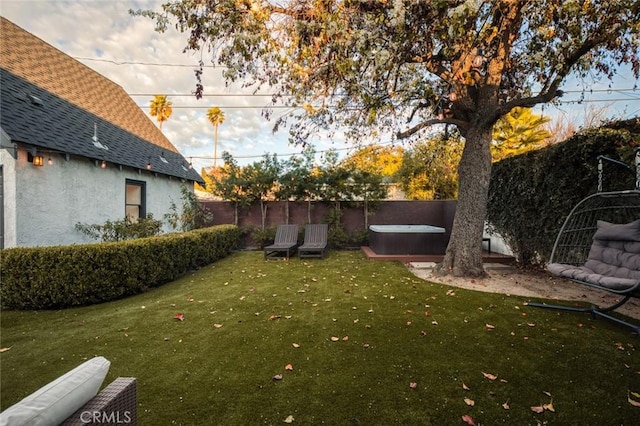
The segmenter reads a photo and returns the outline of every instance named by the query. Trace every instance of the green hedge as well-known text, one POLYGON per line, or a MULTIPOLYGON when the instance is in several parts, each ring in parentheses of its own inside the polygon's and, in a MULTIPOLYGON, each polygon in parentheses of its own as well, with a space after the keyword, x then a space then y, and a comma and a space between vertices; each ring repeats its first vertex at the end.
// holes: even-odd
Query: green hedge
MULTIPOLYGON (((509 158, 494 164, 491 177, 487 217, 491 229, 502 235, 515 253, 517 260, 523 264, 545 264, 550 257, 555 239, 567 215, 580 200, 597 191, 597 156, 602 155, 633 165, 634 137, 638 137, 640 119, 630 120, 626 128, 603 127, 582 132, 565 141, 544 149, 509 158)), ((634 175, 619 167, 609 164, 605 165, 604 190, 634 189, 634 175)))
POLYGON ((174 280, 188 271, 211 263, 227 255, 239 244, 239 229, 234 225, 220 225, 183 233, 111 243, 8 249, 1 251, 2 260, 2 281, 0 285, 0 295, 3 308, 24 309, 52 309, 100 303, 143 292, 148 289, 174 280))

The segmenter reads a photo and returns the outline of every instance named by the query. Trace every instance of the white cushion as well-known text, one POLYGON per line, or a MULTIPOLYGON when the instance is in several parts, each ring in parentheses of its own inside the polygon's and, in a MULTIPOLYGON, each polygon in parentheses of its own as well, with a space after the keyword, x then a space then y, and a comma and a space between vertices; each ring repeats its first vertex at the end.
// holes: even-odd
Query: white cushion
POLYGON ((97 394, 106 376, 111 363, 104 357, 95 357, 56 379, 7 409, 0 414, 0 426, 37 425, 58 425, 71 415, 97 394))

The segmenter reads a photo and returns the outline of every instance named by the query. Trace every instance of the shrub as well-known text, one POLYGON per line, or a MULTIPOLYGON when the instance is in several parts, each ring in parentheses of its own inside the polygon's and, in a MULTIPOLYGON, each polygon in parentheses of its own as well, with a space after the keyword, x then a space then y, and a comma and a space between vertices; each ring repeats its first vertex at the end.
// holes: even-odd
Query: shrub
POLYGON ((275 238, 276 232, 276 226, 271 226, 263 228, 257 227, 250 231, 251 238, 254 243, 262 250, 265 246, 273 243, 275 238))
POLYGON ((238 245, 239 232, 237 227, 230 225, 220 225, 183 233, 109 243, 46 247, 18 248, 7 249, 1 251, 3 268, 0 294, 3 308, 28 309, 52 309, 100 303, 143 292, 148 288, 158 286, 174 280, 188 271, 211 263, 225 256, 238 245))
POLYGON ((94 239, 104 242, 114 242, 132 239, 144 238, 159 235, 162 226, 162 222, 154 219, 152 214, 148 214, 145 218, 141 218, 134 221, 129 217, 116 221, 107 220, 103 225, 95 224, 90 225, 78 223, 74 226, 77 230, 94 239))
POLYGON ((164 218, 174 230, 178 229, 183 232, 199 228, 213 220, 213 215, 207 207, 200 203, 194 193, 186 185, 182 185, 181 190, 182 208, 179 214, 176 204, 172 201, 170 208, 171 212, 164 215, 164 218))

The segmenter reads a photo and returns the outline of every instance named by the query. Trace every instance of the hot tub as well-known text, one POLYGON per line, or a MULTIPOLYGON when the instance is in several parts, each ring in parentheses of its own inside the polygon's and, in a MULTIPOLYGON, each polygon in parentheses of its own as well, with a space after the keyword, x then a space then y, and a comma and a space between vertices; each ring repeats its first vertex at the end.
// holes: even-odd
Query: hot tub
POLYGON ((412 255, 419 254, 444 254, 446 249, 445 234, 445 228, 429 225, 370 225, 369 230, 369 241, 371 249, 377 254, 396 254, 401 255, 408 254, 412 255))

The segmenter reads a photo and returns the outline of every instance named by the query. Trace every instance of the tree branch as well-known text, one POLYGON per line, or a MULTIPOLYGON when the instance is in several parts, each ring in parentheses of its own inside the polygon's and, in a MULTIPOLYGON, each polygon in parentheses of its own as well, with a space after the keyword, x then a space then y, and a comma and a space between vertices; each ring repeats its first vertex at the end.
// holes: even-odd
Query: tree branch
POLYGON ((497 117, 503 116, 516 107, 532 107, 541 103, 547 103, 557 97, 561 97, 563 93, 559 88, 561 84, 567 76, 572 68, 582 57, 604 41, 594 37, 588 39, 569 56, 556 76, 538 95, 525 98, 514 99, 499 107, 496 112, 497 117))
POLYGON ((469 123, 465 121, 453 118, 444 118, 442 119, 434 119, 426 120, 420 123, 415 126, 404 131, 400 131, 395 135, 399 139, 405 139, 415 134, 421 130, 427 127, 437 124, 450 124, 455 125, 463 130, 469 128, 469 123))

